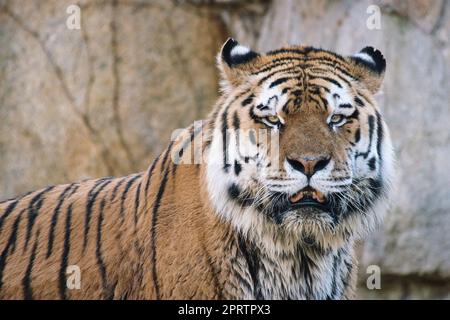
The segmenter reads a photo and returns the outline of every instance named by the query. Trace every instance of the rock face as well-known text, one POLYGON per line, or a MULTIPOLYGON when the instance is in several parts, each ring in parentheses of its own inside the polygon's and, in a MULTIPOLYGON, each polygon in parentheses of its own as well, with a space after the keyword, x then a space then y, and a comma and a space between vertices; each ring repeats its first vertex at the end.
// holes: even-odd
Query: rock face
POLYGON ((206 115, 217 94, 217 75, 215 67, 215 55, 226 36, 232 36, 257 50, 269 50, 288 43, 302 43, 334 50, 343 54, 352 54, 369 44, 380 49, 387 59, 387 71, 384 84, 378 100, 389 125, 397 155, 397 181, 392 204, 383 227, 361 246, 360 298, 450 298, 450 136, 450 2, 445 0, 313 1, 225 1, 146 1, 130 0, 81 2, 81 30, 69 30, 66 25, 68 1, 17 2, 0 0, 0 199, 48 184, 107 175, 117 175, 145 169, 151 160, 167 143, 172 131, 206 115), (365 287, 368 265, 378 265, 381 271, 381 290, 369 290, 365 287), (378 9, 381 13, 380 28, 370 29, 367 22, 378 9))
POLYGON ((152 159, 168 142, 173 129, 184 127, 207 113, 217 95, 217 75, 215 65, 215 55, 224 41, 222 27, 207 9, 177 6, 168 1, 85 1, 80 4, 81 29, 70 30, 65 24, 69 16, 65 11, 74 1, 47 0, 35 2, 0 1, 0 44, 0 194, 3 198, 51 183, 58 183, 90 177, 125 174, 146 169, 152 159))

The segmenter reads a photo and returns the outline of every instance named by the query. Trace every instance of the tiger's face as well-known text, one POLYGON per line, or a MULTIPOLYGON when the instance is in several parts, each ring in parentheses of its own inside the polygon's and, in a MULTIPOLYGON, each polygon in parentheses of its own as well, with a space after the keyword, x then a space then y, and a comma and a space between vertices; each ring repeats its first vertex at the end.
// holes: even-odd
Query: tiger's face
POLYGON ((306 47, 289 47, 260 55, 230 39, 224 45, 218 59, 223 78, 223 94, 213 115, 214 127, 208 161, 207 175, 209 192, 218 212, 243 231, 257 233, 259 237, 285 238, 293 235, 312 245, 328 246, 368 232, 380 219, 380 213, 373 208, 386 196, 391 179, 392 153, 388 130, 377 108, 373 95, 380 87, 385 68, 385 60, 380 52, 369 47, 354 56, 346 58, 327 51, 306 47))

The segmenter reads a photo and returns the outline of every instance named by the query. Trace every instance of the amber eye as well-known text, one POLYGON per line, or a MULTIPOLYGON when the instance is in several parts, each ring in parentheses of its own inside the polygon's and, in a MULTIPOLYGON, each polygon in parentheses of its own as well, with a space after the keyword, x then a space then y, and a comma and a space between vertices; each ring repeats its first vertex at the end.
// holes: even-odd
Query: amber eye
POLYGON ((268 116, 264 118, 269 124, 274 125, 280 125, 281 123, 281 122, 280 118, 276 115, 270 115, 272 116, 268 116))
POLYGON ((343 124, 344 124, 345 120, 345 116, 344 116, 340 114, 335 114, 332 116, 331 117, 329 121, 329 124, 333 126, 339 126, 343 124))

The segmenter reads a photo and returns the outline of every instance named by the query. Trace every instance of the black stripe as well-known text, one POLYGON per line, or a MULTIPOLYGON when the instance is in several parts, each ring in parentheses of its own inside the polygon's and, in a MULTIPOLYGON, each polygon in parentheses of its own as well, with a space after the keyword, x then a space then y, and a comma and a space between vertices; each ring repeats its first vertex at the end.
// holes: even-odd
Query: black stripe
POLYGON ((256 250, 253 246, 248 244, 240 233, 238 235, 238 244, 240 251, 246 262, 248 267, 248 270, 252 279, 253 285, 253 295, 256 300, 261 300, 264 298, 261 291, 261 286, 260 286, 258 273, 259 271, 259 261, 257 255, 256 250))
POLYGON ((356 132, 355 133, 355 143, 358 143, 360 139, 360 128, 357 128, 356 132))
POLYGON ((40 208, 41 208, 44 201, 44 200, 43 196, 54 188, 54 186, 51 186, 46 188, 31 199, 31 200, 28 207, 28 221, 26 237, 24 248, 26 250, 27 247, 30 239, 32 230, 36 219, 39 213, 40 208))
POLYGON ((122 177, 114 187, 112 193, 111 197, 111 201, 113 201, 116 197, 118 190, 123 183, 127 180, 127 177, 122 177))
POLYGON ((371 157, 368 162, 368 166, 370 170, 375 171, 376 167, 376 159, 375 157, 371 157))
POLYGON ((365 105, 364 103, 359 97, 355 96, 354 100, 357 105, 361 107, 364 107, 365 105))
POLYGON ((61 263, 59 273, 59 286, 60 296, 62 300, 66 300, 66 286, 67 288, 66 279, 66 274, 70 249, 71 222, 72 214, 72 210, 73 202, 68 207, 66 216, 65 227, 65 233, 63 249, 61 259, 61 263))
MULTIPOLYGON (((168 163, 169 155, 171 154, 173 146, 174 146, 174 141, 171 141, 169 145, 164 152, 163 157, 161 162, 160 171, 162 172, 166 170, 170 170, 168 168, 168 163)), ((174 168, 174 166, 172 166, 172 171, 174 168)))
POLYGON ((367 158, 371 150, 373 136, 374 128, 374 122, 375 120, 373 115, 369 115, 368 117, 369 135, 369 144, 366 152, 361 153, 357 153, 355 157, 358 157, 363 156, 365 160, 367 158))
MULTIPOLYGON (((281 68, 280 69, 275 71, 272 75, 278 72, 287 71, 291 70, 296 67, 300 67, 303 65, 290 66, 286 68, 282 68, 288 64, 284 61, 292 60, 288 58, 281 58, 273 61, 268 65, 267 65, 260 69, 252 73, 252 75, 260 75, 258 74, 269 72, 277 68, 281 68)), ((307 61, 304 59, 300 60, 303 61, 307 61)))
POLYGON ((304 55, 312 51, 314 47, 306 46, 304 47, 303 47, 295 49, 284 48, 273 50, 270 51, 265 54, 267 55, 274 55, 292 53, 302 55, 304 55))
POLYGON ((319 98, 322 102, 325 107, 326 111, 328 108, 328 100, 320 95, 318 95, 319 98))
POLYGON ((253 98, 255 97, 254 94, 251 94, 251 95, 247 97, 247 98, 242 101, 241 105, 244 107, 253 102, 253 98))
POLYGON ((161 171, 166 170, 167 170, 168 162, 167 164, 169 155, 171 153, 173 145, 173 142, 171 142, 165 152, 163 157, 161 167, 161 171))
POLYGON ((256 115, 254 112, 254 107, 253 107, 249 109, 249 115, 252 120, 256 123, 260 123, 266 125, 262 120, 261 122, 261 119, 257 116, 256 115))
POLYGON ((331 295, 332 299, 336 299, 337 297, 337 280, 338 272, 337 267, 338 261, 340 258, 340 251, 338 251, 336 255, 333 258, 333 262, 332 271, 333 275, 332 276, 331 295))
POLYGON ((4 223, 6 218, 11 214, 17 205, 19 201, 18 199, 10 203, 6 208, 6 209, 3 214, 0 218, 0 234, 1 234, 3 226, 4 223))
POLYGON ((359 115, 360 114, 358 109, 356 107, 352 114, 347 117, 349 119, 358 119, 359 115))
POLYGON ((210 132, 214 132, 216 119, 220 110, 221 109, 217 108, 213 111, 211 118, 211 119, 208 123, 208 128, 210 132))
POLYGON ((223 158, 223 168, 225 172, 228 172, 230 165, 228 162, 228 122, 227 124, 228 118, 227 120, 228 114, 228 106, 227 106, 222 114, 222 138, 223 158))
POLYGON ((298 66, 294 66, 288 65, 287 67, 276 70, 266 75, 259 80, 257 84, 258 87, 262 85, 264 82, 276 75, 280 76, 283 75, 291 75, 291 77, 284 77, 290 79, 295 79, 293 78, 298 77, 298 74, 302 72, 302 69, 298 66))
MULTIPOLYGON (((352 86, 351 82, 346 78, 339 73, 340 72, 335 72, 335 69, 331 70, 329 70, 325 68, 315 67, 316 68, 312 68, 312 70, 310 73, 311 76, 326 76, 330 74, 331 74, 336 77, 340 80, 344 82, 350 87, 352 86)), ((352 76, 349 77, 353 80, 356 79, 352 76)))
POLYGON ((267 110, 270 108, 266 105, 262 104, 259 104, 255 107, 258 109, 262 111, 267 110))
POLYGON ((159 161, 160 155, 158 155, 154 160, 151 165, 148 171, 146 184, 145 187, 146 202, 147 204, 148 191, 150 184, 152 175, 158 161, 159 161))
POLYGON ((125 201, 130 188, 137 179, 141 177, 140 175, 135 175, 129 180, 128 181, 124 190, 121 195, 120 214, 120 215, 122 219, 123 220, 125 216, 125 201))
MULTIPOLYGON (((151 238, 152 255, 151 257, 152 263, 152 277, 155 289, 156 295, 156 299, 161 299, 157 275, 156 262, 157 264, 156 249, 156 238, 157 234, 156 231, 158 216, 158 212, 165 189, 167 181, 168 175, 168 167, 166 166, 160 185, 154 204, 152 212, 151 238)), ((162 165, 165 165, 166 159, 165 157, 162 165)), ((170 149, 169 145, 169 149, 165 152, 168 153, 170 149)))
POLYGON ((16 218, 12 226, 11 232, 7 242, 0 256, 0 291, 3 285, 3 273, 6 266, 8 256, 13 246, 14 247, 15 247, 17 238, 17 233, 20 222, 23 214, 25 210, 22 210, 16 218))
POLYGON ((377 123, 377 151, 380 165, 381 165, 382 155, 381 150, 384 136, 383 135, 383 128, 382 119, 381 115, 377 112, 376 111, 377 123))
POLYGON ((353 106, 352 105, 348 103, 343 103, 345 104, 341 104, 337 107, 344 108, 353 108, 353 106))
MULTIPOLYGON (((52 253, 53 246, 54 240, 54 234, 58 219, 61 207, 64 201, 68 196, 67 194, 74 185, 72 184, 65 189, 63 191, 60 195, 58 199, 58 202, 54 210, 51 220, 50 228, 49 233, 48 245, 46 258, 49 258, 52 253)), ((78 186, 75 187, 78 188, 78 186)))
POLYGON ((95 204, 95 201, 100 192, 109 184, 113 181, 108 178, 97 180, 94 186, 89 192, 87 197, 86 210, 84 230, 84 234, 83 251, 83 253, 86 249, 88 241, 88 235, 90 228, 90 223, 92 215, 92 211, 95 204), (104 179, 109 179, 107 180, 104 179))
POLYGON ((366 94, 358 90, 356 90, 357 95, 361 98, 366 102, 371 105, 373 104, 371 98, 369 98, 369 97, 365 95, 366 94))
POLYGON ((240 206, 245 207, 251 206, 255 203, 255 199, 251 197, 247 194, 241 190, 241 189, 237 184, 233 183, 228 186, 227 193, 231 200, 234 200, 238 202, 240 206))
POLYGON ((323 76, 313 76, 315 77, 310 77, 310 80, 320 79, 330 82, 334 84, 340 88, 342 88, 342 85, 336 80, 329 77, 323 76))
POLYGON ((145 212, 147 212, 148 204, 148 197, 149 199, 148 190, 151 183, 151 180, 153 173, 154 170, 158 161, 159 161, 160 155, 158 155, 158 156, 153 162, 151 166, 147 175, 147 179, 145 189, 145 206, 145 212))
POLYGON ((100 204, 97 227, 96 255, 97 263, 100 272, 102 283, 104 298, 110 300, 114 298, 114 293, 108 285, 107 280, 106 267, 102 255, 102 251, 101 247, 102 241, 102 233, 103 217, 103 213, 105 205, 105 198, 103 198, 100 204))
MULTIPOLYGON (((240 127, 240 121, 239 116, 237 111, 235 111, 233 115, 233 129, 237 131, 238 129, 239 131, 240 127)), ((237 133, 236 131, 236 135, 237 135, 237 133)))
POLYGON ((272 82, 269 86, 269 88, 272 88, 279 85, 292 79, 294 78, 292 77, 284 77, 280 78, 272 82))
POLYGON ((239 175, 242 169, 242 167, 240 163, 236 160, 235 159, 234 167, 234 171, 237 176, 239 175))
POLYGON ((138 185, 136 190, 135 199, 135 204, 134 221, 136 227, 138 220, 138 212, 140 201, 140 193, 142 180, 138 185))
POLYGON ((67 196, 68 197, 70 197, 77 192, 78 188, 80 187, 79 183, 76 183, 75 186, 70 192, 67 196))
POLYGON ((32 250, 24 277, 22 280, 23 291, 25 300, 32 300, 33 298, 33 294, 31 284, 31 276, 36 256, 37 247, 39 241, 40 229, 38 229, 36 235, 35 241, 32 250))
MULTIPOLYGON (((268 74, 262 78, 262 82, 258 82, 258 86, 266 80, 274 75, 279 72, 282 72, 292 70, 294 67, 290 66, 286 67, 287 64, 284 62, 282 63, 273 63, 263 68, 256 71, 257 72, 252 73, 252 75, 257 75, 262 73, 266 73, 266 72, 272 71, 271 73, 268 74), (273 71, 274 69, 280 67, 280 69, 273 71)), ((290 60, 288 59, 283 59, 286 60, 290 60)), ((295 66, 295 67, 299 67, 300 66, 295 66)))

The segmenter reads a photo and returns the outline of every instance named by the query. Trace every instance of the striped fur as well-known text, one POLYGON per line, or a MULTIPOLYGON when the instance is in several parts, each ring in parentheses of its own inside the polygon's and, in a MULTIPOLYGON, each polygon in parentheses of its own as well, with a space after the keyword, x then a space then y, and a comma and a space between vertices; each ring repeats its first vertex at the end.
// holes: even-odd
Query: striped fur
POLYGON ((384 203, 389 190, 392 162, 389 133, 373 98, 381 83, 385 62, 380 52, 368 47, 353 57, 343 57, 334 53, 309 47, 287 47, 264 54, 257 53, 228 39, 218 58, 222 77, 222 93, 212 112, 200 127, 190 126, 152 163, 147 171, 120 178, 105 178, 49 187, 0 203, 0 299, 315 299, 344 299, 353 297, 357 265, 354 255, 354 242, 372 230, 381 219, 377 205, 384 203), (286 199, 308 184, 323 192, 332 203, 332 212, 318 212, 313 209, 289 208, 286 199), (329 162, 309 180, 286 160, 294 156, 313 155, 330 155, 329 162), (269 155, 277 146, 255 134, 260 128, 279 135, 278 155, 274 158, 269 155), (67 268, 74 265, 81 269, 81 289, 67 287, 70 275, 67 268), (330 125, 330 117, 337 111, 345 117, 345 125, 330 125), (274 124, 268 120, 270 115, 276 115, 283 121, 274 124), (242 143, 249 149, 244 154, 237 146, 242 143), (192 161, 199 153, 202 163, 192 161))

